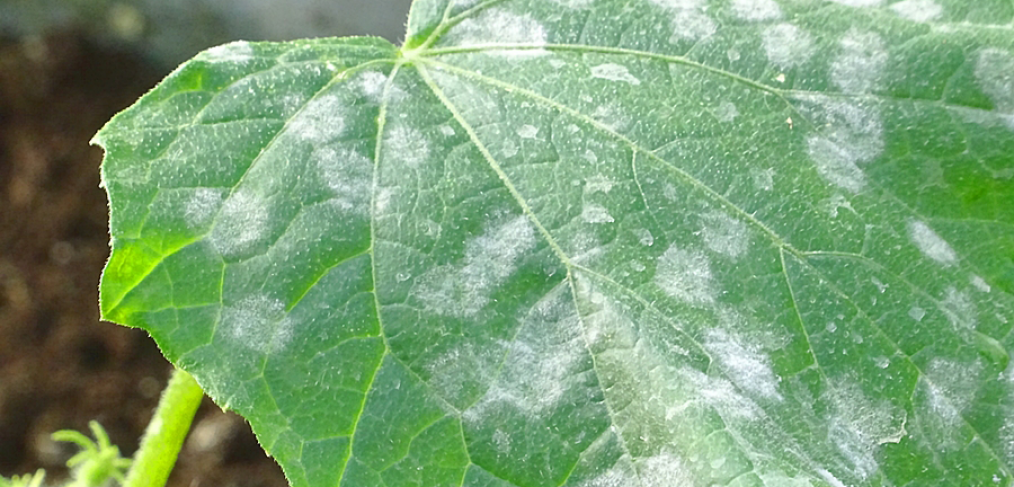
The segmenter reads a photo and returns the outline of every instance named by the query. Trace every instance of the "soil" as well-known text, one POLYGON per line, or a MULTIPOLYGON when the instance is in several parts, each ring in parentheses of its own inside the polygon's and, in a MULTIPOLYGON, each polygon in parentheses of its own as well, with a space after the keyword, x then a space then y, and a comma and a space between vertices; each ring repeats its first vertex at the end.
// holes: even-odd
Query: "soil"
MULTIPOLYGON (((104 122, 153 86, 165 72, 147 65, 138 55, 95 44, 72 32, 25 40, 0 39, 0 475, 9 476, 46 468, 50 481, 67 477, 63 463, 76 451, 66 444, 53 442, 48 435, 59 429, 87 430, 88 420, 99 420, 126 457, 133 454, 171 369, 146 332, 99 321, 97 305, 97 281, 108 254, 107 209, 104 192, 98 187, 101 150, 87 143, 104 122)), ((287 485, 278 466, 259 447, 245 420, 223 411, 205 399, 170 481, 172 487, 231 486, 270 487, 287 485)))

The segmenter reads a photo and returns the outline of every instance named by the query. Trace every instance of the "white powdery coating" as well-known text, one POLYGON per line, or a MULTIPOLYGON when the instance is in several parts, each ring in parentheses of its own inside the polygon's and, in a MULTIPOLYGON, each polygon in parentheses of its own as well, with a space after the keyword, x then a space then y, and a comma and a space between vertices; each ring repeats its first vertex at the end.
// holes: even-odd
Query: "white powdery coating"
POLYGON ((224 197, 221 190, 210 188, 198 188, 187 202, 184 209, 184 218, 188 226, 194 228, 203 226, 209 222, 210 218, 214 216, 222 204, 224 197))
POLYGON ((229 197, 223 205, 210 236, 210 242, 219 253, 228 258, 234 257, 249 251, 266 237, 269 225, 269 214, 267 202, 263 197, 240 190, 229 197))
POLYGON ((840 42, 841 52, 831 64, 831 78, 833 83, 846 93, 869 93, 876 87, 888 62, 888 56, 883 39, 877 34, 870 32, 861 32, 852 28, 840 42))
POLYGON ((939 308, 949 320, 958 332, 970 331, 975 329, 977 322, 977 310, 974 302, 967 292, 960 291, 952 286, 946 289, 945 295, 939 302, 939 308))
POLYGON ((447 265, 434 269, 420 278, 418 289, 414 292, 430 311, 443 315, 462 317, 474 316, 489 303, 491 293, 506 281, 514 271, 517 259, 535 246, 535 231, 526 216, 519 216, 509 221, 490 229, 483 235, 475 238, 466 244, 465 264, 460 267, 447 265))
POLYGON ((614 222, 614 218, 611 216, 606 208, 600 205, 592 203, 585 203, 582 210, 582 218, 585 222, 594 224, 614 222))
POLYGON ((741 19, 749 21, 761 21, 778 19, 782 17, 782 13, 778 4, 771 0, 733 0, 732 6, 734 14, 741 19))
POLYGON ((641 245, 649 247, 653 245, 654 241, 654 237, 651 232, 647 229, 642 228, 633 230, 633 232, 638 239, 641 245))
POLYGON ((828 182, 838 187, 857 194, 865 187, 866 182, 865 175, 857 164, 873 161, 884 150, 883 128, 879 113, 873 108, 846 101, 832 100, 825 97, 815 96, 802 99, 807 103, 800 107, 814 123, 822 128, 820 135, 812 135, 807 138, 808 154, 815 164, 818 174, 828 182), (815 102, 812 106, 808 102, 815 102))
POLYGON ((643 487, 669 487, 694 485, 694 478, 679 457, 667 452, 664 452, 643 460, 635 464, 639 474, 640 484, 634 484, 643 487))
POLYGON ((524 139, 535 139, 539 132, 539 128, 529 124, 525 124, 517 128, 516 132, 518 136, 524 139))
POLYGON ((769 191, 773 190, 775 170, 772 168, 768 168, 763 170, 755 170, 751 171, 754 187, 759 190, 769 191))
POLYGON ((961 421, 961 414, 970 406, 975 395, 983 368, 983 363, 979 359, 971 363, 961 363, 939 358, 933 358, 926 370, 926 377, 923 381, 929 393, 929 405, 932 411, 938 415, 950 426, 957 426, 961 421))
POLYGON ((401 164, 410 168, 417 168, 428 159, 430 152, 429 143, 420 131, 403 124, 398 124, 390 128, 385 135, 384 145, 381 150, 385 153, 385 159, 397 164, 401 164))
POLYGON ((254 59, 254 54, 252 46, 247 41, 238 41, 214 47, 203 52, 198 55, 197 59, 209 62, 246 62, 254 59))
POLYGON ((905 0, 895 4, 890 7, 900 17, 918 22, 927 22, 939 18, 943 12, 943 8, 933 0, 905 0))
POLYGON ((760 407, 750 399, 742 395, 730 381, 721 378, 708 376, 694 369, 685 369, 680 372, 695 390, 696 398, 715 410, 722 418, 727 423, 745 420, 755 420, 765 415, 760 407))
POLYGON ((474 384, 483 384, 496 370, 496 365, 503 356, 505 349, 501 344, 490 344, 480 347, 470 342, 466 342, 450 349, 440 354, 428 362, 420 364, 429 375, 427 382, 439 395, 452 401, 460 400, 465 385, 474 384))
POLYGON ((984 293, 988 293, 991 292, 991 286, 981 277, 977 275, 972 275, 970 278, 970 282, 975 288, 984 293))
POLYGON ((369 213, 370 197, 370 191, 372 186, 373 164, 371 160, 355 151, 340 147, 325 146, 314 150, 311 157, 315 162, 323 180, 334 194, 333 203, 341 210, 357 214, 365 215, 369 213))
POLYGON ((898 443, 906 436, 905 425, 908 416, 905 410, 885 400, 875 402, 866 397, 862 390, 856 384, 843 384, 829 391, 829 399, 834 411, 829 421, 828 440, 837 447, 840 452, 851 465, 854 475, 864 480, 879 469, 875 456, 877 447, 886 443, 898 443))
MULTIPOLYGON (((626 114, 622 108, 615 104, 604 105, 599 106, 593 111, 592 116, 595 120, 603 125, 612 131, 619 133, 626 131, 629 127, 632 121, 629 115, 626 114)), ((594 152, 590 153, 594 156, 594 152)))
MULTIPOLYGON (((547 34, 544 26, 528 15, 520 15, 498 8, 491 8, 481 12, 478 16, 464 20, 450 32, 449 38, 455 45, 463 46, 509 44, 518 44, 532 46, 544 46, 547 42, 547 34)), ((494 52, 490 54, 508 56, 526 56, 545 54, 545 50, 522 50, 520 51, 494 52)))
POLYGON ((706 1, 702 0, 649 0, 653 3, 665 9, 670 11, 673 33, 669 42, 676 42, 682 40, 700 40, 712 36, 717 30, 717 24, 703 12, 707 9, 706 1))
POLYGON ((700 306, 714 303, 717 294, 715 288, 708 258, 701 251, 689 251, 678 248, 677 244, 673 244, 658 258, 654 280, 657 285, 670 296, 680 301, 693 305, 700 306))
POLYGON ((839 4, 852 7, 874 7, 882 5, 883 0, 830 0, 839 4))
POLYGON ((819 476, 827 482, 833 487, 848 487, 828 471, 824 469, 816 469, 819 476))
POLYGON ((345 121, 344 114, 346 107, 344 102, 337 95, 326 95, 311 100, 290 122, 286 132, 298 138, 315 144, 324 143, 332 140, 343 134, 345 129, 345 121))
POLYGON ((623 82, 636 86, 642 82, 637 78, 631 75, 627 67, 612 63, 607 63, 591 67, 591 75, 595 78, 599 78, 612 81, 623 82))
MULTIPOLYGON (((974 70, 975 76, 983 92, 989 96, 998 110, 1005 113, 1014 113, 1014 55, 1007 51, 993 48, 989 48, 980 51, 974 70)), ((1014 129, 1014 122, 1008 124, 1014 129)))
POLYGON ((786 23, 782 23, 765 28, 762 33, 762 43, 768 60, 782 69, 787 70, 805 63, 811 58, 815 51, 812 36, 807 32, 794 25, 786 23))
POLYGON ((739 114, 736 105, 728 101, 723 101, 717 108, 715 111, 716 118, 721 122, 733 122, 739 114))
POLYGON ((223 308, 219 327, 239 344, 244 347, 261 352, 267 352, 276 351, 284 348, 291 336, 291 328, 278 326, 285 316, 285 307, 282 301, 263 295, 255 295, 243 299, 232 305, 223 308))
POLYGON ((919 250, 927 257, 946 266, 954 265, 957 261, 957 254, 948 243, 929 227, 925 222, 914 220, 908 223, 908 229, 909 237, 919 250))
POLYGON ((908 312, 908 315, 917 322, 921 322, 921 320, 925 317, 926 313, 925 309, 917 306, 913 306, 908 312))
POLYGON ((713 251, 734 258, 738 257, 747 251, 749 243, 749 234, 745 223, 722 212, 712 211, 702 216, 702 227, 701 234, 706 246, 713 251))
POLYGON ((585 355, 585 346, 581 336, 581 329, 568 287, 560 285, 534 307, 514 342, 505 344, 507 354, 500 369, 498 380, 475 406, 464 412, 465 420, 480 421, 504 406, 534 418, 543 417, 561 403, 561 398, 574 386, 580 387, 583 380, 578 369, 585 355))
POLYGON ((586 179, 586 183, 584 189, 584 194, 592 194, 600 192, 603 193, 609 193, 615 184, 608 177, 601 175, 596 175, 586 179))
POLYGON ((354 86, 365 96, 375 103, 381 103, 385 87, 388 80, 388 76, 381 72, 369 70, 359 73, 351 83, 354 86))
POLYGON ((740 338, 720 329, 710 329, 705 336, 704 346, 717 361, 724 372, 738 387, 754 395, 773 400, 781 401, 783 398, 778 391, 779 378, 774 375, 768 357, 761 352, 759 348, 746 342, 740 338))

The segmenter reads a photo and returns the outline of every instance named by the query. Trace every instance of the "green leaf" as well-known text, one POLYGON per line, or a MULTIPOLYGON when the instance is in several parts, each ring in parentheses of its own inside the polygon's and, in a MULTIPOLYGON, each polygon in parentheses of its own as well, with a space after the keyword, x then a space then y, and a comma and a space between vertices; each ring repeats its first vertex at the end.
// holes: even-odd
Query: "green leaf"
POLYGON ((1014 369, 1009 368, 1014 290, 1014 6, 1009 1, 909 0, 538 0, 476 1, 416 0, 403 49, 372 38, 229 44, 199 54, 102 130, 96 139, 107 151, 102 175, 111 199, 112 253, 100 288, 105 318, 148 330, 171 361, 190 372, 219 404, 242 413, 295 486, 661 487, 690 485, 777 486, 988 486, 1014 484, 1014 369))

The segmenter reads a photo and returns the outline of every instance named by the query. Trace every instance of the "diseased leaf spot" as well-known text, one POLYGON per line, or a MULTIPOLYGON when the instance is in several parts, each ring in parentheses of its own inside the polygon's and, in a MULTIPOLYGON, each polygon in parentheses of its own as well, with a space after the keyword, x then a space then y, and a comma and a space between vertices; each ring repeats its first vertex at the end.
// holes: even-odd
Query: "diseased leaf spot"
POLYGON ((430 150, 429 143, 420 131, 401 123, 394 123, 385 135, 385 145, 383 149, 386 162, 403 165, 409 168, 417 169, 429 158, 430 150))
POLYGON ((240 257, 246 254, 262 243, 267 235, 269 223, 269 210, 267 201, 261 196, 245 191, 241 189, 228 198, 222 207, 210 236, 210 242, 217 251, 227 259, 232 259, 240 257))
POLYGON ((986 293, 991 293, 991 286, 981 277, 977 275, 972 275, 970 278, 970 282, 975 288, 981 292, 986 293))
POLYGON ((199 54, 196 59, 209 62, 218 63, 222 62, 233 63, 241 63, 250 61, 254 59, 254 52, 252 47, 248 41, 236 41, 211 48, 199 54))
POLYGON ((600 205, 592 203, 585 203, 582 210, 582 218, 585 222, 594 224, 605 223, 611 223, 615 219, 611 216, 606 208, 600 205))
POLYGON ((990 97, 998 111, 1006 115, 1004 119, 1007 127, 1014 131, 1014 56, 1009 52, 992 48, 980 51, 975 67, 975 76, 983 92, 990 97))
POLYGON ((732 122, 739 116, 739 112, 735 104, 729 101, 723 101, 717 108, 715 111, 716 118, 721 122, 727 123, 732 122))
POLYGON ((345 120, 344 115, 346 108, 345 102, 335 95, 325 95, 310 101, 304 108, 288 125, 287 132, 301 139, 315 144, 326 143, 342 135, 345 129, 345 120))
POLYGON ((964 333, 975 329, 978 320, 977 318, 978 314, 975 304, 967 292, 957 290, 955 287, 951 286, 946 289, 944 297, 939 302, 939 308, 953 325, 955 330, 959 333, 964 333))
POLYGON ((677 244, 673 244, 658 258, 654 282, 668 295, 680 301, 697 306, 709 305, 714 303, 717 295, 709 261, 702 252, 680 249, 677 244))
POLYGON ((590 194, 601 193, 606 194, 610 192, 615 184, 607 177, 600 175, 596 175, 586 179, 584 190, 584 194, 590 194))
POLYGON ((519 216, 505 223, 491 228, 484 234, 467 243, 464 266, 459 267, 448 265, 437 267, 420 278, 415 294, 428 310, 441 315, 460 317, 473 317, 490 302, 490 294, 505 282, 515 270, 516 260, 535 246, 535 233, 527 217, 519 216))
POLYGON ((909 309, 908 314, 911 318, 917 322, 921 322, 924 317, 925 317, 926 313, 925 309, 918 306, 914 306, 909 309))
POLYGON ((607 63, 591 67, 591 73, 594 78, 599 78, 612 81, 623 82, 636 86, 641 84, 641 81, 630 73, 627 67, 612 63, 607 63))
MULTIPOLYGON (((518 44, 530 46, 544 46, 547 42, 547 34, 544 26, 529 15, 520 15, 498 8, 490 8, 483 11, 477 16, 463 21, 447 36, 453 43, 462 46, 492 45, 499 44, 518 44)), ((493 50, 488 54, 506 57, 522 57, 547 54, 545 50, 532 50, 493 50)))
POLYGON ((891 10, 901 17, 910 20, 918 22, 928 22, 939 18, 943 13, 943 9, 938 3, 933 0, 905 0, 891 5, 891 10))
POLYGON ((769 360, 757 346, 746 341, 739 337, 720 329, 710 329, 706 334, 704 344, 705 348, 716 358, 721 368, 738 387, 761 398, 780 401, 784 398, 778 391, 779 378, 774 375, 769 360))
POLYGON ((870 32, 861 32, 852 28, 840 42, 841 52, 831 65, 831 76, 832 82, 846 93, 868 93, 875 89, 888 62, 888 55, 882 38, 877 34, 870 32))
POLYGON ((707 7, 705 0, 651 0, 651 2, 669 11, 671 16, 671 22, 673 33, 669 42, 677 42, 683 40, 697 41, 712 36, 717 30, 717 24, 704 13, 707 7))
POLYGON ((811 35, 807 32, 794 25, 786 23, 782 23, 764 28, 762 35, 762 45, 770 62, 785 70, 805 64, 814 55, 815 49, 811 35))
POLYGON ((279 300, 263 295, 254 295, 245 298, 232 305, 226 307, 222 309, 220 328, 241 346, 264 353, 275 352, 284 348, 291 338, 291 325, 283 327, 278 326, 286 315, 284 303, 279 300))
POLYGON ((883 0, 830 0, 839 4, 852 7, 875 7, 880 6, 883 2, 883 0))
POLYGON ((371 160, 355 151, 340 147, 325 146, 317 149, 312 153, 312 158, 315 162, 323 180, 334 194, 333 203, 343 211, 364 215, 368 214, 370 198, 370 189, 372 184, 373 164, 371 160))
POLYGON ((845 383, 831 389, 826 398, 834 411, 828 422, 828 439, 831 444, 835 445, 851 467, 852 473, 858 480, 865 480, 879 469, 875 452, 878 446, 887 443, 898 443, 906 436, 905 425, 907 415, 905 410, 885 400, 876 401, 869 399, 858 385, 845 383))
POLYGON ((762 21, 778 19, 782 17, 782 13, 780 7, 772 0, 734 0, 732 4, 733 12, 738 18, 749 21, 762 21))
POLYGON ((586 354, 577 315, 566 286, 558 286, 534 307, 531 314, 524 322, 515 341, 506 345, 507 355, 501 367, 499 378, 478 403, 463 414, 465 421, 476 422, 486 420, 488 415, 498 413, 500 409, 506 407, 534 418, 540 418, 552 413, 570 389, 583 387, 580 369, 586 354))
POLYGON ((538 128, 532 125, 528 124, 524 124, 516 130, 517 135, 523 139, 536 139, 539 132, 538 128))
POLYGON ((807 138, 807 147, 809 155, 814 162, 819 175, 831 184, 854 193, 860 192, 866 185, 865 175, 857 164, 874 160, 883 150, 884 145, 882 124, 878 113, 871 107, 840 101, 818 96, 808 96, 803 98, 800 108, 816 125, 824 127, 822 135, 812 135, 807 138))
POLYGON ((738 257, 747 251, 749 240, 749 234, 745 223, 722 212, 714 211, 702 215, 701 219, 703 226, 701 230, 701 235, 706 246, 713 251, 734 258, 738 257))
POLYGON ((184 218, 190 228, 199 228, 207 225, 222 205, 224 198, 223 191, 218 189, 210 188, 197 188, 191 198, 187 201, 184 211, 184 218))
POLYGON ((957 261, 957 255, 950 245, 925 223, 917 220, 913 220, 908 223, 909 237, 923 255, 937 262, 946 266, 954 265, 957 261))

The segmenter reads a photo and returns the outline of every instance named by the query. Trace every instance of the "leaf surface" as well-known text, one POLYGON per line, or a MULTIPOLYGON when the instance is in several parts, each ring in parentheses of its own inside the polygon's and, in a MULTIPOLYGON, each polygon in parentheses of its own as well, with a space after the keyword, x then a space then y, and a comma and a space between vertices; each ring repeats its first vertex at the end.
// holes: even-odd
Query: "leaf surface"
POLYGON ((1014 279, 1014 9, 1010 1, 880 0, 632 0, 474 1, 416 0, 403 49, 372 37, 226 45, 199 54, 104 128, 95 139, 106 151, 102 180, 110 196, 112 253, 101 283, 101 308, 106 319, 148 330, 172 362, 193 374, 213 400, 244 415, 294 486, 657 487, 700 485, 771 486, 1011 485, 1014 468, 1014 370, 1009 368, 1014 279))

